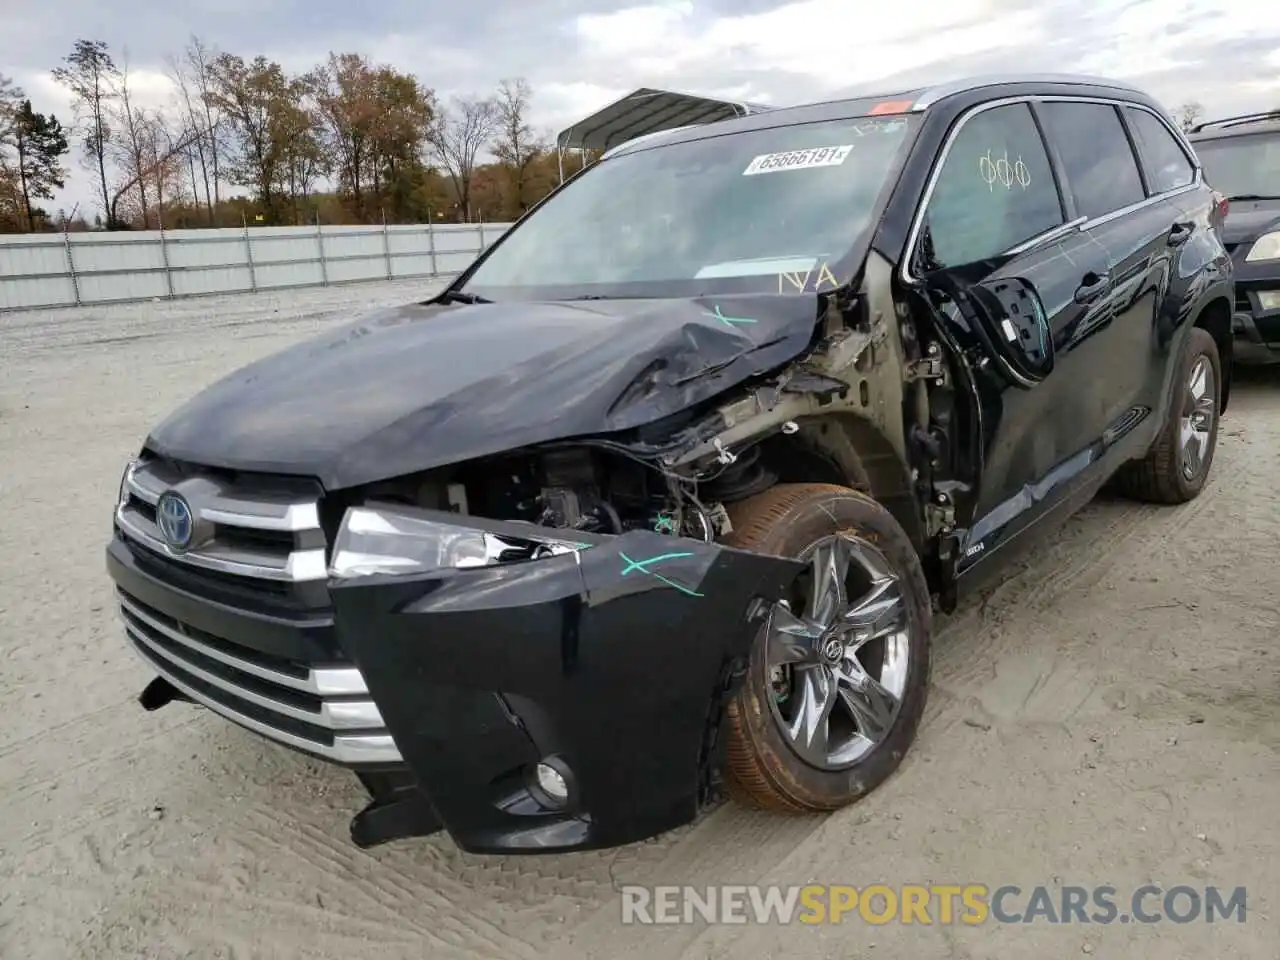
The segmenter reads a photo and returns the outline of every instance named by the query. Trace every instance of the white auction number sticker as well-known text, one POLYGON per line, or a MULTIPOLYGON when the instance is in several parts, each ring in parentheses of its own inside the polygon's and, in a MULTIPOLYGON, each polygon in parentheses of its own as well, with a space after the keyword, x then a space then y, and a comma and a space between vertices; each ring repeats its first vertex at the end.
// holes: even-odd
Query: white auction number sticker
POLYGON ((754 158, 743 172, 744 176, 793 170, 806 169, 841 165, 853 149, 853 145, 836 145, 760 155, 754 158))

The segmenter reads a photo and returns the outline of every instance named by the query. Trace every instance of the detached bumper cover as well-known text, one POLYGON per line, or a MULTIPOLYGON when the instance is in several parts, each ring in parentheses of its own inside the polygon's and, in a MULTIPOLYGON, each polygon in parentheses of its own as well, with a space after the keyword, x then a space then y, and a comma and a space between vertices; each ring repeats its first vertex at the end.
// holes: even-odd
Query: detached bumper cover
MULTIPOLYGON (((580 553, 491 567, 406 576, 374 576, 329 582, 330 609, 288 618, 245 609, 182 589, 149 569, 147 552, 117 538, 107 550, 108 571, 135 613, 123 612, 135 649, 184 695, 267 737, 360 770, 400 769, 461 848, 475 852, 546 852, 607 847, 644 839, 689 822, 698 812, 717 720, 729 679, 742 671, 767 601, 780 599, 803 567, 795 561, 641 531, 614 537, 579 537, 592 545, 580 553), (551 756, 567 771, 572 793, 567 809, 548 810, 528 788, 533 767, 551 756), (339 678, 348 684, 339 699, 361 704, 341 715, 311 690, 339 678), (200 655, 189 639, 222 645, 223 659, 200 655), (286 693, 291 710, 279 710, 286 693), (334 716, 348 718, 332 730, 334 716)), ((528 527, 467 518, 467 525, 519 537, 528 527)), ((382 840, 425 831, 405 828, 383 832, 382 840)))
MULTIPOLYGON (((607 847, 643 839, 690 821, 697 814, 710 730, 731 668, 743 665, 765 607, 752 601, 779 599, 803 568, 796 562, 641 531, 596 540, 584 552, 505 566, 436 573, 422 578, 378 577, 331 583, 335 622, 343 648, 357 663, 400 752, 444 826, 461 847, 476 852, 529 852, 607 847), (554 756, 570 770, 571 808, 554 813, 539 804, 526 786, 534 764, 554 756)), ((515 535, 528 528, 504 527, 515 535)), ((502 533, 503 523, 485 527, 502 533)))

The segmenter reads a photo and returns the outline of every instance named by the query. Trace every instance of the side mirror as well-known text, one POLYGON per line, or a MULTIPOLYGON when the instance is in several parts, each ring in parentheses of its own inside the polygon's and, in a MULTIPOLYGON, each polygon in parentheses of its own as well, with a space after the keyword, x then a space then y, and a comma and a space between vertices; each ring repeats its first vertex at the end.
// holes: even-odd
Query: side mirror
POLYGON ((1034 286, 1023 278, 1013 277, 983 281, 968 287, 966 291, 979 314, 988 348, 1021 386, 1029 387, 1041 381, 1052 372, 1054 365, 1054 349, 1052 332, 1044 305, 1034 286))

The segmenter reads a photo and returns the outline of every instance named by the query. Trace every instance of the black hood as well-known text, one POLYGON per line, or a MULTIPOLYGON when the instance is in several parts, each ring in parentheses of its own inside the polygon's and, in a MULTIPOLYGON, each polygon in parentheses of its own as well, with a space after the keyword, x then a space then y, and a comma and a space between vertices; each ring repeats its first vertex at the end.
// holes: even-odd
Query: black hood
POLYGON ((805 351, 815 335, 819 298, 815 295, 765 295, 700 299, 575 302, 508 302, 472 305, 415 304, 383 311, 253 363, 201 392, 151 432, 147 448, 178 460, 231 469, 314 476, 330 489, 356 486, 545 441, 622 431, 657 421, 794 359, 805 351))
POLYGON ((1237 244, 1254 241, 1263 234, 1280 228, 1280 200, 1248 201, 1237 200, 1230 202, 1228 214, 1224 227, 1224 243, 1233 246, 1237 244))

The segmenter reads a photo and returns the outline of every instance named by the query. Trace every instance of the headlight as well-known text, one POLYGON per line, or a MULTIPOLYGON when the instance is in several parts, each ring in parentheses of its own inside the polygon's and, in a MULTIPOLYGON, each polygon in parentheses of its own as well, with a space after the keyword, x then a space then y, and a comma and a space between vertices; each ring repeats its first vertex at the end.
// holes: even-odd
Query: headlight
POLYGON ((463 518, 458 523, 437 521, 386 507, 352 507, 347 512, 336 539, 329 574, 337 579, 382 574, 422 573, 434 570, 475 568, 577 552, 591 545, 534 533, 518 536, 494 533, 467 527, 463 518))
POLYGON ((1263 235, 1255 242, 1246 256, 1246 262, 1280 259, 1280 231, 1274 231, 1263 235))

